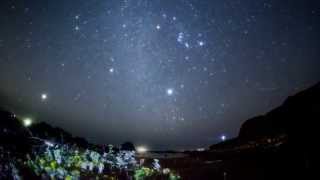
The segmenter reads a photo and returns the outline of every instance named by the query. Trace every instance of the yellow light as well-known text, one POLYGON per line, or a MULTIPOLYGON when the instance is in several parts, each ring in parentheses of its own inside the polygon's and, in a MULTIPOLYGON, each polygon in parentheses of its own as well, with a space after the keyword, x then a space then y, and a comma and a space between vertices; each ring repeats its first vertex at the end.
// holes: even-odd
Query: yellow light
POLYGON ((138 148, 136 149, 138 153, 145 153, 149 150, 147 148, 143 146, 138 146, 140 147, 136 147, 138 148))
POLYGON ((26 127, 28 127, 32 125, 32 119, 28 118, 25 118, 23 121, 23 125, 26 127))

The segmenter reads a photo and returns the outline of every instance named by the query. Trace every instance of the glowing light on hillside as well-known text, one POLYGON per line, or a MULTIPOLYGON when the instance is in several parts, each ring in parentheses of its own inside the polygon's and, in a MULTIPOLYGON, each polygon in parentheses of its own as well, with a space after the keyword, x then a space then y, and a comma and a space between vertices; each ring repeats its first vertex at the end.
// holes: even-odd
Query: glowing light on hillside
POLYGON ((23 120, 23 124, 26 128, 27 127, 31 126, 33 122, 32 119, 28 118, 26 118, 23 120))
POLYGON ((45 140, 45 144, 50 147, 54 147, 54 144, 52 142, 46 141, 45 140))

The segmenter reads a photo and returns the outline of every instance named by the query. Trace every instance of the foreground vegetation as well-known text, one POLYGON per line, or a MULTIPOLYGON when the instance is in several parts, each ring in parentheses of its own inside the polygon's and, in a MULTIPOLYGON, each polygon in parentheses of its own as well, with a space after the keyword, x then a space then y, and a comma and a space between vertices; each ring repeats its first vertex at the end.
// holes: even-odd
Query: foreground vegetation
POLYGON ((13 179, 19 179, 24 178, 28 179, 32 177, 42 179, 63 179, 68 180, 83 179, 133 179, 137 180, 150 179, 165 179, 176 180, 181 178, 178 175, 167 168, 162 168, 157 159, 155 159, 150 163, 145 163, 142 159, 138 161, 135 156, 136 152, 134 151, 114 151, 112 146, 109 146, 107 152, 99 152, 87 149, 80 149, 76 147, 71 147, 67 145, 57 145, 46 141, 41 147, 36 147, 30 154, 26 154, 25 158, 17 158, 10 155, 10 152, 5 152, 4 148, 2 148, 1 157, 0 178, 13 179))

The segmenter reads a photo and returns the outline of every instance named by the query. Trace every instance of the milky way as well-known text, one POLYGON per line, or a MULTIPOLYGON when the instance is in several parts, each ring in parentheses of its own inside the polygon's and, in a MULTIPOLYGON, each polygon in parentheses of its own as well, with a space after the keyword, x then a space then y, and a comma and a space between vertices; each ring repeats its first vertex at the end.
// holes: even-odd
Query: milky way
POLYGON ((317 1, 298 1, 258 0, 254 1, 202 0, 91 0, 67 1, 61 0, 13 1, 5 0, 0 2, 0 92, 1 106, 14 111, 22 117, 28 116, 38 121, 45 121, 68 130, 76 135, 85 137, 94 142, 118 144, 128 140, 140 144, 144 144, 156 149, 175 148, 192 148, 205 146, 236 136, 241 125, 246 119, 266 112, 279 105, 286 97, 303 89, 320 80, 319 39, 320 25, 319 27, 320 6, 317 1))

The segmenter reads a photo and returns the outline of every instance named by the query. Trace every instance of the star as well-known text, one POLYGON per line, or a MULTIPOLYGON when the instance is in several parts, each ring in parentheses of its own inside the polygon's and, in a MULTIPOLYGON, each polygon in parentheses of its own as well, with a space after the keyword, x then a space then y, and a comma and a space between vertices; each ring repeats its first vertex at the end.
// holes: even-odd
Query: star
POLYGON ((43 101, 47 100, 48 96, 47 98, 47 94, 43 93, 42 95, 41 93, 41 100, 43 101))
POLYGON ((157 30, 160 30, 161 28, 162 27, 158 24, 156 27, 157 30))
POLYGON ((79 31, 80 29, 80 27, 79 26, 75 26, 74 30, 79 31))
POLYGON ((198 45, 200 46, 204 46, 206 44, 202 41, 198 41, 198 45))
POLYGON ((175 91, 171 88, 169 88, 169 90, 168 88, 166 92, 168 96, 172 96, 174 92, 175 91))
POLYGON ((162 14, 162 17, 166 19, 167 17, 167 15, 166 14, 162 14))
POLYGON ((110 73, 114 73, 114 68, 110 68, 109 71, 110 73))

